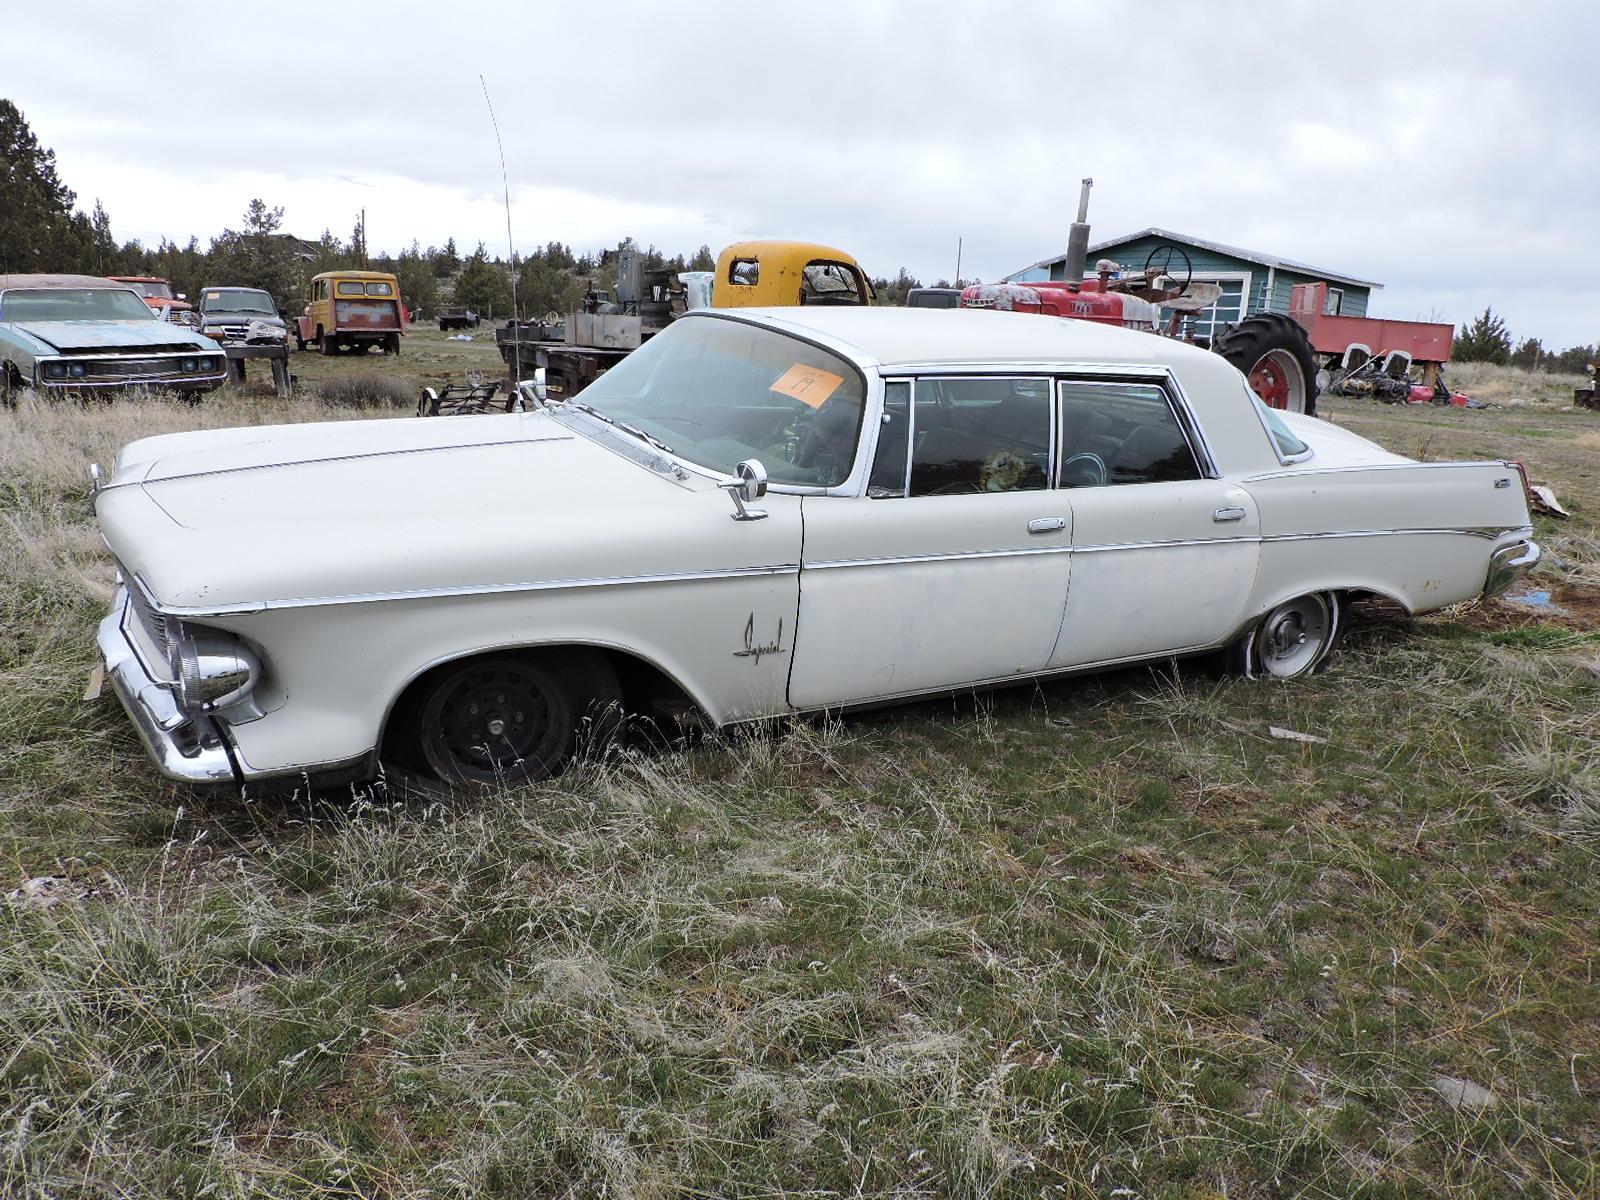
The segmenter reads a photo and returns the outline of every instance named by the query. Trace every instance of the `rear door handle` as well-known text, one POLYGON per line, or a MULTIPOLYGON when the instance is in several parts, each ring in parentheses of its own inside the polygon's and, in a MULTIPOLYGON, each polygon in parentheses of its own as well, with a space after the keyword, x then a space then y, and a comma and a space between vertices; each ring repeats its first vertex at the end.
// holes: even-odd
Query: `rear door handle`
POLYGON ((1029 521, 1027 527, 1030 534, 1042 534, 1060 531, 1066 527, 1066 519, 1062 517, 1041 517, 1029 521))
POLYGON ((1224 507, 1216 510, 1214 514, 1214 522, 1221 523, 1241 521, 1248 515, 1243 507, 1224 507))

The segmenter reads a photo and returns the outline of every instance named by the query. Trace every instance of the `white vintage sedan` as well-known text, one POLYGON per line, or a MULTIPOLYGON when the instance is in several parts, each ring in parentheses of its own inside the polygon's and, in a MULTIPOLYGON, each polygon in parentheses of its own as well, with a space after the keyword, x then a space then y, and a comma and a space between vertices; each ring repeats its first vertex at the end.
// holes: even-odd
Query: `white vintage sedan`
POLYGON ((1348 598, 1376 593, 1418 613, 1500 590, 1539 560, 1518 470, 1506 462, 1417 464, 1328 423, 1264 409, 1237 370, 1215 355, 1151 335, 1069 320, 962 310, 823 308, 691 312, 571 400, 530 398, 529 411, 499 415, 262 427, 151 437, 124 448, 95 505, 123 584, 98 636, 110 679, 161 771, 177 780, 231 782, 369 776, 381 757, 454 781, 516 780, 555 772, 585 740, 621 736, 610 712, 694 714, 714 726, 1059 676, 1143 660, 1219 652, 1239 672, 1289 678, 1315 669, 1333 645, 1348 598))

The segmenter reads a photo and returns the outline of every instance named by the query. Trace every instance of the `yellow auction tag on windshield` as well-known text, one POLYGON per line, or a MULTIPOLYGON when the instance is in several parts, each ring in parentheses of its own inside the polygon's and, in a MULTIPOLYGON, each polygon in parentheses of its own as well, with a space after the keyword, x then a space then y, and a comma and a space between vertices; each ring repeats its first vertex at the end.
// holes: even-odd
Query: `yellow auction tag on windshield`
POLYGON ((772 385, 769 390, 790 396, 813 408, 820 408, 844 381, 844 377, 819 368, 797 363, 790 368, 772 385))

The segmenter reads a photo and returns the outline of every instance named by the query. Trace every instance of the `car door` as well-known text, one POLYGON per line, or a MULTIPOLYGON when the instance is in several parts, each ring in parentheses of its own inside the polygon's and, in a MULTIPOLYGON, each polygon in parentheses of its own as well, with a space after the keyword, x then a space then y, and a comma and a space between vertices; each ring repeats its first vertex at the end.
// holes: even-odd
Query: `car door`
POLYGON ((1058 483, 1070 499, 1074 518, 1071 588, 1061 629, 1048 665, 1054 669, 1154 656, 1214 645, 1237 631, 1257 573, 1260 527, 1256 503, 1242 488, 1216 476, 1195 426, 1169 379, 1081 379, 1058 381, 1058 483))
POLYGON ((935 691, 1035 673, 1043 668, 1055 642, 1069 581, 1072 519, 1065 493, 1052 488, 1054 407, 1048 377, 965 376, 889 381, 867 496, 812 496, 805 498, 799 617, 789 689, 792 705, 809 708, 935 691))

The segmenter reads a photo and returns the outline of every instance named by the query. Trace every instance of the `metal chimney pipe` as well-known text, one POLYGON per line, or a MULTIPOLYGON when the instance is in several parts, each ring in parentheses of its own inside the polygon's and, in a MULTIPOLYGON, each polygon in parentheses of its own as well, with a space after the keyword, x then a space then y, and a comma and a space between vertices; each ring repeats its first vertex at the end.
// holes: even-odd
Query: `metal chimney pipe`
POLYGON ((1087 218, 1089 197, 1093 182, 1092 178, 1083 178, 1077 220, 1071 226, 1063 271, 1064 281, 1076 284, 1083 280, 1085 271, 1090 227, 1087 218))

